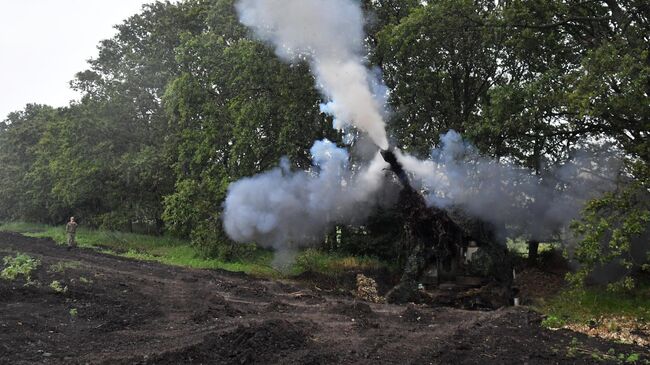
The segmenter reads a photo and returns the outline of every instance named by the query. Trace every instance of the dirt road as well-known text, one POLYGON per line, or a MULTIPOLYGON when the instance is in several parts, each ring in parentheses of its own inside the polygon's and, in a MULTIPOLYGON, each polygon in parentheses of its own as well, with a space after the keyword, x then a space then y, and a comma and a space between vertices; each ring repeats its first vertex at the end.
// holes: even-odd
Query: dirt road
POLYGON ((266 281, 228 272, 186 269, 104 255, 88 249, 67 250, 48 239, 36 239, 10 233, 0 233, 0 257, 21 251, 41 260, 41 265, 33 277, 37 284, 25 286, 24 280, 8 281, 0 279, 0 364, 365 364, 520 364, 593 363, 596 356, 605 355, 605 363, 616 363, 614 355, 640 354, 640 363, 650 358, 646 349, 600 341, 566 331, 550 331, 540 328, 538 315, 524 308, 509 308, 490 312, 468 311, 458 309, 368 304, 351 298, 330 296, 292 282, 266 281), (56 279, 67 291, 58 292, 49 286, 56 279))

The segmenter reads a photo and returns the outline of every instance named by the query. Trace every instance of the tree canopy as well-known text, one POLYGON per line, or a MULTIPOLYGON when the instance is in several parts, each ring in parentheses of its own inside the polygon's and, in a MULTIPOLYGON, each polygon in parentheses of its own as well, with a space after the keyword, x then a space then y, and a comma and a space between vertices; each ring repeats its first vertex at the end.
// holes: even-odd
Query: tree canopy
MULTIPOLYGON (((314 140, 324 138, 341 143, 342 135, 331 128, 331 120, 318 109, 322 100, 306 62, 285 63, 238 22, 233 0, 190 0, 152 3, 116 27, 116 36, 100 42, 98 55, 70 83, 84 95, 79 101, 58 109, 42 105, 28 105, 22 110, 9 114, 0 125, 0 220, 21 219, 60 224, 72 213, 88 225, 123 230, 167 231, 190 238, 208 252, 222 254, 229 243, 221 227, 221 207, 230 182, 274 167, 286 155, 296 168, 310 166, 309 147, 314 140)), ((583 143, 612 143, 625 153, 627 163, 622 188, 589 204, 582 219, 574 225, 583 242, 575 253, 588 270, 616 256, 633 268, 640 258, 631 256, 635 239, 648 232, 650 175, 650 4, 643 0, 575 0, 521 1, 449 0, 421 1, 365 0, 368 66, 378 66, 390 91, 390 134, 398 146, 417 155, 427 155, 442 133, 454 128, 475 144, 483 154, 521 164, 541 174, 546 165, 566 162, 583 143)), ((358 227, 338 228, 349 235, 348 249, 365 254, 390 255, 384 248, 400 230, 385 230, 386 211, 381 211, 355 236, 358 227)))

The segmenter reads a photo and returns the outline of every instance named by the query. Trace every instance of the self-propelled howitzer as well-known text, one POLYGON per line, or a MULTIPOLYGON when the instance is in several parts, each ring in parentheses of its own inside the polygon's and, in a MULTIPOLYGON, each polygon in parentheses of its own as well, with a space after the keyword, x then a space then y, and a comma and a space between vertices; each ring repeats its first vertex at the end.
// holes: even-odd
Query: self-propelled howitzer
MULTIPOLYGON (((393 149, 381 150, 381 155, 403 186, 399 197, 398 207, 404 226, 404 232, 402 246, 409 251, 400 282, 386 294, 388 301, 400 303, 412 301, 446 302, 444 304, 472 307, 496 307, 508 304, 512 295, 510 289, 512 277, 504 256, 505 251, 492 236, 486 239, 485 235, 476 235, 473 230, 461 227, 447 211, 434 206, 428 206, 422 194, 412 187, 408 175, 399 161, 393 149), (469 298, 462 292, 468 285, 476 287, 481 285, 485 290, 473 290, 479 295, 469 298), (447 288, 456 287, 458 292, 438 289, 443 285, 447 288), (472 262, 473 256, 480 256, 483 262, 472 262), (484 268, 488 268, 477 274, 477 267, 484 268)), ((473 221, 483 227, 484 222, 473 221)))

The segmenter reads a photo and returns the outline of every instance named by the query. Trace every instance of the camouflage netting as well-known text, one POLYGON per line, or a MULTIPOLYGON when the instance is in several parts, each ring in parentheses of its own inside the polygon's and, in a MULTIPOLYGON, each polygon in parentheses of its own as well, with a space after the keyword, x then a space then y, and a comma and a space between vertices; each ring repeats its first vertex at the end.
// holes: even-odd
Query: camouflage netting
MULTIPOLYGON (((447 211, 434 207, 428 207, 422 195, 412 188, 405 173, 390 151, 384 151, 383 155, 400 181, 403 187, 399 199, 399 210, 405 223, 402 242, 403 249, 409 253, 400 282, 386 294, 387 301, 397 303, 431 301, 432 296, 425 292, 422 284, 426 273, 434 272, 436 284, 445 283, 457 283, 459 278, 472 276, 481 278, 484 285, 481 289, 471 291, 477 295, 486 297, 485 301, 480 298, 471 301, 487 303, 486 306, 495 307, 507 304, 511 296, 512 270, 505 245, 499 243, 496 238, 493 227, 477 219, 464 215, 460 209, 447 211), (470 261, 465 259, 464 255, 471 241, 477 248, 470 261)), ((463 293, 459 298, 467 294, 463 293)))
POLYGON ((354 296, 362 300, 374 303, 382 303, 386 300, 378 294, 377 285, 375 280, 366 276, 362 274, 358 274, 356 278, 357 288, 354 296))

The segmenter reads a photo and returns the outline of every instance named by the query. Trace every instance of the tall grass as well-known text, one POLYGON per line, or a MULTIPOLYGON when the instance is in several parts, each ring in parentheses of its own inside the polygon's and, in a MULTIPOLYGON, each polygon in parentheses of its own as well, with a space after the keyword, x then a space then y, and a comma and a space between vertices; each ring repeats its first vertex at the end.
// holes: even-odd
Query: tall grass
POLYGON ((376 270, 386 267, 391 269, 391 265, 371 257, 362 257, 327 253, 314 249, 308 249, 301 252, 296 258, 296 262, 292 269, 293 273, 297 274, 308 271, 314 272, 327 275, 340 275, 346 272, 355 270, 359 271, 376 270))

